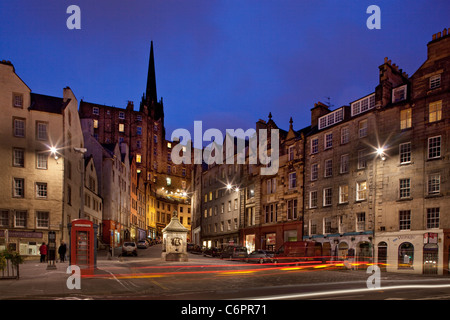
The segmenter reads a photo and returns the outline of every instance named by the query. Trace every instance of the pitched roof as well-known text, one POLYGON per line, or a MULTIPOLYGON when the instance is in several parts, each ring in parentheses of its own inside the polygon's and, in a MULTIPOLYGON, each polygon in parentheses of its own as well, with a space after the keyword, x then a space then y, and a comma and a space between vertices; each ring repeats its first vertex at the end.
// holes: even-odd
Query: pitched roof
POLYGON ((45 112, 58 114, 62 114, 62 112, 67 105, 70 101, 70 98, 66 102, 61 98, 33 93, 31 93, 31 103, 28 109, 33 110, 45 112))

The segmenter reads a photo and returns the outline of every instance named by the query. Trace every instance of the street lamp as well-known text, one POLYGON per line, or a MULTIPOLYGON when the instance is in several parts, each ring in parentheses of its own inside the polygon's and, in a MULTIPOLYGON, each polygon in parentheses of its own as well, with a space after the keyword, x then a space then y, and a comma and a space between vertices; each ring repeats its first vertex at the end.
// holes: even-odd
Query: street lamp
POLYGON ((384 161, 386 160, 385 153, 384 154, 385 148, 383 147, 378 147, 376 151, 378 156, 380 156, 381 160, 384 161))

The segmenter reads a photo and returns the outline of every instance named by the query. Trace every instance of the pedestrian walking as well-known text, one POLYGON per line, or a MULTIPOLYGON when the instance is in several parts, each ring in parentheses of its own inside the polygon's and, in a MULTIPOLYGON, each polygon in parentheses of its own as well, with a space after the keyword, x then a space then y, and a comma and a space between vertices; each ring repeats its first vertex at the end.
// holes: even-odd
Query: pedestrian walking
POLYGON ((60 256, 60 262, 65 262, 65 257, 67 249, 66 245, 63 240, 62 242, 61 240, 61 244, 58 249, 58 253, 60 256))
POLYGON ((46 246, 45 242, 43 242, 39 249, 41 256, 40 261, 41 263, 46 261, 47 250, 47 246, 46 246))

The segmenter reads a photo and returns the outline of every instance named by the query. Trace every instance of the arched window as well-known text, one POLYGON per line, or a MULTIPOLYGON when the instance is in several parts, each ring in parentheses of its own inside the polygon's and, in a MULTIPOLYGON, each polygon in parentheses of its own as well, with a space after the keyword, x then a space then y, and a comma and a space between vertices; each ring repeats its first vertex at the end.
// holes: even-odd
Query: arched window
POLYGON ((414 260, 414 247, 411 243, 407 242, 403 242, 405 243, 400 244, 398 251, 398 269, 411 269, 413 268, 414 260))

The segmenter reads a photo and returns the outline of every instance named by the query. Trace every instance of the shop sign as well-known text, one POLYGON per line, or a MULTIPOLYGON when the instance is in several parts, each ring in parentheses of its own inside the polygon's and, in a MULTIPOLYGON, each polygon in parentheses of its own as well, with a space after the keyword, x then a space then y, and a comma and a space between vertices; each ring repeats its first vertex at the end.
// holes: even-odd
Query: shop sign
MULTIPOLYGON (((19 231, 9 230, 8 233, 8 237, 10 238, 14 237, 15 238, 41 238, 43 237, 43 233, 41 232, 37 232, 19 231)), ((5 232, 4 230, 0 230, 0 237, 5 237, 5 232)))
POLYGON ((438 242, 438 234, 436 233, 425 233, 424 236, 424 244, 437 244, 438 242))

